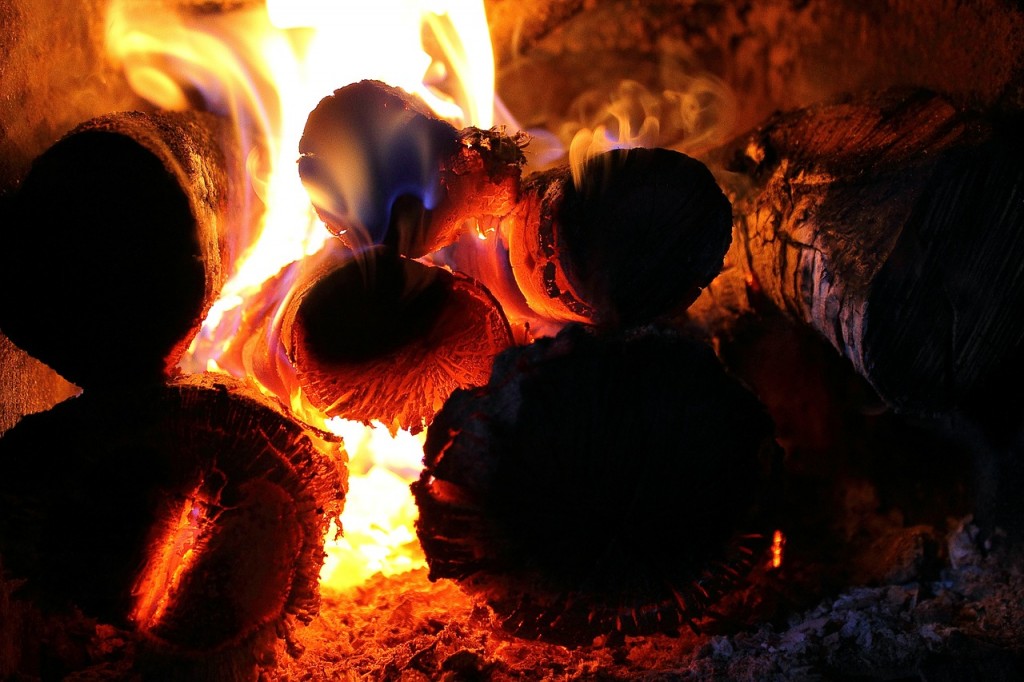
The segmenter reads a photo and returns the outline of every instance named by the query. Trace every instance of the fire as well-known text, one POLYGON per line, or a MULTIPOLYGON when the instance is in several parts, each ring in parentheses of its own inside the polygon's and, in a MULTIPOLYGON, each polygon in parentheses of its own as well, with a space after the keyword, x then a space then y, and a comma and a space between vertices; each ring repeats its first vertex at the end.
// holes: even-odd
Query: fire
POLYGON ((773 535, 770 551, 769 568, 773 569, 777 569, 781 567, 783 562, 784 550, 786 540, 785 536, 781 530, 776 530, 773 535))
MULTIPOLYGON (((372 3, 330 3, 323 0, 267 0, 266 5, 215 13, 114 0, 108 13, 108 48, 138 93, 161 109, 183 109, 198 105, 232 119, 242 149, 248 150, 250 180, 263 217, 249 230, 228 236, 233 260, 232 275, 181 365, 183 372, 219 371, 255 381, 263 391, 278 397, 308 424, 341 432, 352 460, 349 494, 343 519, 344 537, 329 536, 322 585, 337 588, 358 584, 378 571, 389 575, 424 563, 412 528, 416 510, 407 485, 417 477, 422 457, 422 440, 400 433, 395 436, 358 424, 327 420, 306 402, 276 335, 280 314, 303 264, 320 254, 330 235, 314 214, 297 172, 298 143, 308 114, 322 97, 345 85, 364 79, 378 79, 417 95, 455 126, 491 127, 494 115, 494 65, 483 1, 376 0, 372 3)), ((159 605, 147 604, 141 617, 150 618, 159 605)))
POLYGON ((132 591, 137 600, 130 617, 144 629, 149 629, 157 625, 179 586, 181 578, 188 570, 196 555, 207 522, 206 508, 196 491, 184 500, 177 519, 171 519, 164 531, 164 536, 153 544, 154 552, 149 558, 132 591))

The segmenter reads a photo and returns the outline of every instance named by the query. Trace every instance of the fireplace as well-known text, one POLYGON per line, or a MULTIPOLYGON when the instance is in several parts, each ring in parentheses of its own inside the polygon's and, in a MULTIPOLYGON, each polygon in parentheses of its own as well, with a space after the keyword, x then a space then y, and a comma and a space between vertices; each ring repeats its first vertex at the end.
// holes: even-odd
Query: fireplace
POLYGON ((476 15, 416 13, 392 3, 364 28, 334 35, 334 47, 386 28, 356 53, 377 56, 423 40, 417 85, 393 70, 349 76, 345 59, 303 100, 280 65, 249 71, 252 51, 316 54, 314 3, 90 0, 63 12, 37 0, 0 0, 5 65, 0 74, 0 243, 4 244, 0 350, 0 530, 0 676, 18 679, 1018 679, 1023 668, 1021 483, 1024 479, 1020 352, 1024 339, 1023 149, 1024 13, 1010 0, 975 0, 925 9, 910 1, 486 2, 476 15), (495 99, 469 82, 482 76, 472 43, 490 33, 495 99), (294 119, 278 161, 264 124, 294 119), (256 234, 277 219, 298 242, 271 242, 256 234), (276 164, 300 192, 277 204, 276 164))

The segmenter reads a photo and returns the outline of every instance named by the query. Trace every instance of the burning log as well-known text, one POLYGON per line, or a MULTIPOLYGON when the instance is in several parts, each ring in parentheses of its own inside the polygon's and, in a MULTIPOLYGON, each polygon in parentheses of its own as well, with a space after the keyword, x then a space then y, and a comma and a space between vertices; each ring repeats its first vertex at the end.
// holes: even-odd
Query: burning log
POLYGON ((82 387, 138 383, 168 375, 200 325, 226 277, 231 255, 227 253, 226 234, 246 219, 241 178, 244 168, 223 121, 205 113, 120 113, 96 119, 80 125, 38 158, 10 203, 0 233, 4 246, 0 260, 0 287, 5 293, 0 309, 0 326, 15 343, 82 387))
POLYGON ((300 143, 299 173, 319 215, 331 231, 356 247, 387 243, 407 257, 421 257, 454 241, 469 217, 483 221, 507 214, 515 200, 523 160, 522 139, 471 127, 460 132, 406 92, 377 81, 366 80, 342 88, 322 100, 309 116, 300 143))
POLYGON ((282 335, 299 380, 312 404, 328 415, 367 422, 374 421, 417 432, 430 421, 454 389, 486 383, 495 355, 511 345, 511 333, 498 303, 469 277, 399 257, 383 246, 364 254, 344 261, 333 261, 309 277, 309 284, 295 294, 282 327, 282 335))
POLYGON ((978 397, 1024 341, 1024 318, 1010 311, 1024 310, 1024 242, 1020 228, 1024 221, 1024 175, 1019 127, 987 120, 926 92, 889 92, 780 114, 739 143, 732 167, 736 172, 736 234, 724 274, 691 310, 692 318, 716 333, 728 328, 736 316, 751 312, 758 298, 766 299, 824 336, 893 408, 916 411, 946 410, 978 397))
POLYGON ((513 274, 530 307, 545 317, 613 328, 647 323, 660 316, 685 309, 720 271, 731 239, 731 205, 705 165, 683 154, 665 149, 631 149, 606 152, 586 161, 577 187, 568 165, 527 179, 507 240, 513 274))
POLYGON ((318 579, 328 521, 339 513, 346 488, 345 454, 336 438, 300 425, 255 390, 224 376, 194 375, 169 385, 124 392, 89 391, 44 413, 28 416, 0 440, 0 540, 5 569, 26 580, 24 588, 37 604, 58 610, 71 606, 106 623, 133 629, 153 660, 208 663, 222 656, 229 663, 260 655, 296 621, 308 622, 319 606, 318 579))
POLYGON ((508 629, 520 635, 579 644, 601 634, 671 632, 699 620, 727 587, 737 582, 765 548, 771 533, 770 510, 779 451, 772 437, 772 422, 755 397, 725 372, 709 348, 671 332, 648 328, 612 337, 596 336, 573 324, 558 335, 507 351, 499 357, 487 387, 456 391, 430 426, 425 447, 425 470, 413 489, 420 515, 416 528, 429 563, 431 579, 451 578, 488 601, 508 629))

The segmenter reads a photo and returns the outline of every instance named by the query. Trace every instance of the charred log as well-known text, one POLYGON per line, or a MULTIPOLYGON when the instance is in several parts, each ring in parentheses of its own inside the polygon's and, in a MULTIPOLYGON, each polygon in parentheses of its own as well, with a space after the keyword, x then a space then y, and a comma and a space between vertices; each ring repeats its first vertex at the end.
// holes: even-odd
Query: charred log
POLYGON ((317 211, 330 230, 356 247, 387 243, 406 256, 420 257, 456 240, 468 219, 507 215, 516 196, 523 158, 521 139, 471 127, 459 131, 432 113, 424 104, 403 91, 380 82, 367 80, 341 88, 322 100, 308 118, 300 144, 299 173, 317 211))
POLYGON ((498 304, 484 288, 465 276, 398 257, 386 248, 378 248, 352 259, 331 263, 310 277, 310 284, 293 297, 281 333, 301 384, 311 402, 326 414, 364 422, 379 421, 393 428, 421 431, 455 389, 486 383, 495 356, 511 344, 511 332, 498 304))
POLYGON ((528 178, 508 236, 510 262, 515 278, 531 307, 544 317, 614 328, 647 323, 660 316, 685 309, 719 272, 731 239, 731 205, 703 163, 680 153, 664 149, 634 149, 609 151, 585 162, 578 188, 567 166, 528 178))
POLYGON ((225 235, 246 217, 240 194, 244 170, 220 119, 200 113, 141 114, 125 113, 95 119, 78 127, 37 159, 10 205, 2 227, 3 251, 0 257, 0 287, 5 293, 0 309, 0 326, 15 343, 74 382, 86 388, 157 380, 169 373, 196 332, 225 279, 230 262, 225 235))
POLYGON ((298 621, 308 622, 319 606, 318 579, 328 521, 339 513, 346 486, 344 454, 336 438, 296 423, 254 389, 224 377, 195 375, 168 386, 128 392, 90 391, 47 412, 27 417, 0 440, 0 498, 4 568, 26 580, 22 591, 36 603, 53 611, 75 607, 88 615, 136 633, 148 659, 168 661, 224 658, 237 661, 267 654, 253 647, 273 641, 298 621))
POLYGON ((425 447, 425 470, 413 489, 420 514, 416 527, 430 566, 430 579, 451 578, 488 601, 508 629, 522 636, 579 644, 601 634, 673 632, 685 623, 694 624, 729 586, 735 584, 759 557, 772 534, 771 507, 779 451, 772 437, 772 424, 757 399, 724 371, 708 347, 670 332, 647 329, 625 336, 599 337, 573 324, 557 336, 503 353, 486 388, 455 391, 430 427, 425 447))
POLYGON ((1020 130, 953 107, 944 98, 921 92, 889 92, 781 114, 739 143, 733 165, 736 221, 734 247, 727 257, 726 272, 691 310, 693 317, 715 331, 727 330, 735 317, 752 311, 758 298, 769 301, 822 334, 893 408, 914 411, 948 410, 976 398, 1024 342, 1024 321, 1014 311, 1024 308, 1024 240, 1019 229, 1024 222, 1024 168, 1020 130))

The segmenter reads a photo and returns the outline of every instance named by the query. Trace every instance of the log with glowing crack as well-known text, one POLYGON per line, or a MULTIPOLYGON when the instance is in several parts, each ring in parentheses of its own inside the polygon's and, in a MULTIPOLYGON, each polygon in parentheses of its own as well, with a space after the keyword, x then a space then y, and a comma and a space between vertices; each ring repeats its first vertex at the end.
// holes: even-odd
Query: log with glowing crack
POLYGON ((26 579, 25 592, 47 608, 75 607, 88 616, 135 634, 139 653, 134 664, 179 671, 178 678, 226 679, 225 669, 254 668, 274 652, 279 636, 294 644, 289 632, 297 623, 309 621, 319 608, 319 575, 329 521, 340 513, 347 487, 346 455, 339 438, 301 424, 252 386, 224 375, 185 376, 170 382, 112 391, 91 390, 48 411, 26 417, 0 440, 0 544, 6 572, 26 579), (203 665, 204 676, 187 666, 203 665))
POLYGON ((561 326, 574 320, 610 329, 640 324, 685 308, 718 272, 729 243, 731 218, 729 203, 702 162, 665 149, 616 150, 594 158, 584 166, 578 188, 568 165, 522 179, 524 138, 471 128, 460 131, 428 112, 405 92, 373 80, 345 86, 322 100, 309 116, 300 147, 299 172, 320 218, 352 250, 353 257, 312 278, 292 300, 284 342, 312 401, 327 414, 422 429, 454 389, 486 383, 493 356, 523 336, 519 328, 511 337, 501 316, 514 311, 518 318, 561 326), (451 246, 465 235, 470 223, 482 231, 500 227, 500 263, 495 277, 461 276, 465 259, 451 246), (428 256, 457 272, 453 275, 410 259, 428 256))

